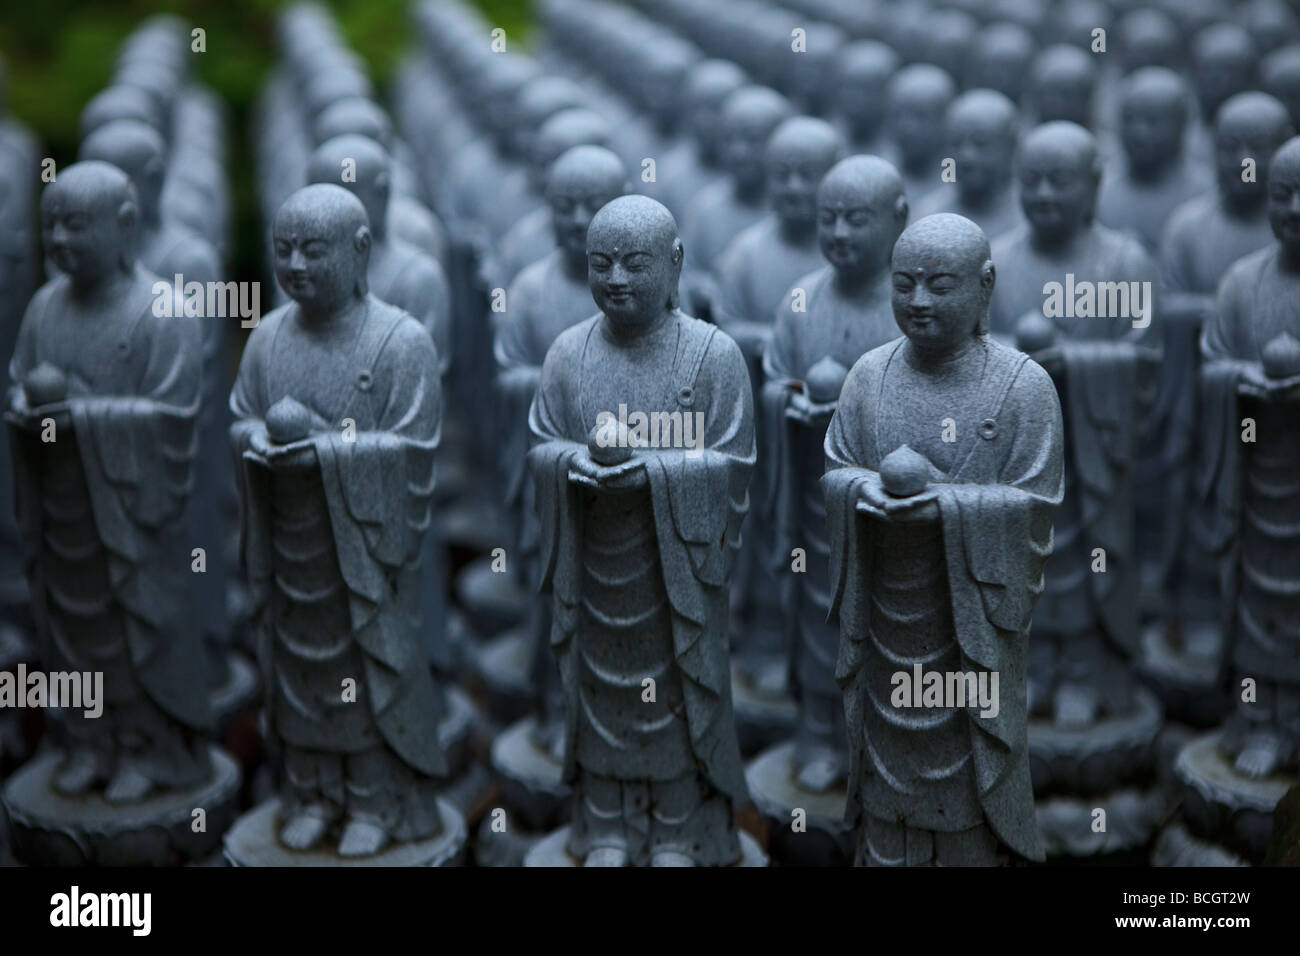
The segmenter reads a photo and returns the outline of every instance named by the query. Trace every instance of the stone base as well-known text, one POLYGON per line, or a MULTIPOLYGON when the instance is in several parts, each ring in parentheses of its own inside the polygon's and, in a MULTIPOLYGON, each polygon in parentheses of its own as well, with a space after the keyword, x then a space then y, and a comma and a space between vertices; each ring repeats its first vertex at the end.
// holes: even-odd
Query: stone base
MULTIPOLYGON (((583 862, 570 855, 566 848, 570 828, 566 825, 552 832, 539 841, 527 854, 522 864, 526 867, 582 867, 583 862)), ((742 857, 732 866, 743 867, 763 867, 768 865, 768 860, 766 855, 751 835, 741 829, 739 835, 742 857)))
POLYGON ((306 852, 293 851, 280 844, 277 834, 279 827, 279 799, 272 799, 261 804, 239 818, 225 836, 223 853, 231 865, 238 867, 306 867, 409 866, 426 867, 459 865, 468 839, 464 817, 448 802, 440 799, 438 804, 444 827, 439 833, 425 840, 394 845, 373 856, 350 858, 339 857, 333 845, 306 852))
POLYGON ((479 634, 490 636, 519 623, 527 610, 527 603, 531 596, 520 586, 513 574, 506 572, 493 572, 492 567, 493 560, 488 554, 470 561, 455 577, 455 595, 464 610, 470 627, 479 634))
POLYGON ((485 814, 476 832, 473 850, 474 864, 481 867, 522 867, 527 855, 545 835, 544 831, 529 830, 510 818, 508 811, 504 819, 505 830, 500 829, 501 823, 494 824, 494 807, 485 814))
POLYGON ((1159 867, 1243 867, 1249 865, 1245 860, 1225 848, 1194 836, 1181 822, 1174 822, 1164 829, 1157 841, 1151 857, 1151 865, 1159 867))
POLYGON ((471 645, 467 656, 470 673, 483 687, 486 705, 493 715, 504 721, 515 721, 525 716, 531 708, 532 689, 530 685, 531 650, 528 636, 522 628, 512 628, 490 639, 471 645))
POLYGON ((1162 723, 1162 708, 1151 691, 1139 687, 1134 712, 1120 717, 1107 717, 1091 727, 1078 730, 1059 728, 1048 722, 1030 719, 1028 730, 1028 749, 1033 786, 1036 794, 1059 792, 1066 794, 1103 793, 1123 789, 1135 783, 1145 784, 1153 766, 1155 742, 1162 723))
POLYGON ((844 822, 847 788, 844 783, 825 793, 813 793, 802 789, 796 781, 794 759, 795 743, 791 740, 767 749, 749 763, 745 772, 748 789, 757 808, 771 821, 768 849, 774 861, 782 865, 805 866, 849 866, 853 862, 854 833, 844 822), (804 831, 794 831, 795 809, 804 810, 804 831))
POLYGON ((1240 776, 1218 748, 1220 734, 1212 733, 1195 739, 1181 750, 1175 765, 1175 773, 1184 785, 1183 804, 1185 822, 1191 831, 1202 838, 1208 838, 1254 863, 1262 863, 1268 851, 1273 829, 1273 812, 1279 801, 1297 781, 1294 775, 1278 774, 1258 781, 1240 776))
MULTIPOLYGON (((1164 625, 1156 624, 1144 630, 1141 637, 1141 655, 1137 665, 1140 677, 1159 697, 1169 717, 1203 729, 1217 727, 1228 713, 1229 703, 1218 687, 1218 661, 1222 643, 1221 637, 1199 641, 1203 654, 1177 649, 1170 645, 1164 625), (1212 647, 1216 653, 1208 653, 1212 647)), ((1202 623, 1203 628, 1212 626, 1202 623)))
POLYGON ((255 705, 260 689, 260 682, 257 668, 245 655, 236 651, 229 654, 229 670, 226 683, 210 692, 210 702, 218 740, 222 739, 236 715, 242 711, 255 705))
POLYGON ((207 857, 220 846, 221 835, 235 818, 241 774, 234 760, 217 747, 209 747, 213 771, 207 782, 190 790, 163 792, 130 806, 110 805, 98 791, 71 798, 56 792, 51 781, 64 754, 52 748, 34 759, 11 776, 4 788, 4 804, 9 820, 13 854, 24 862, 46 866, 172 866, 207 857), (194 809, 205 810, 205 832, 193 832, 194 809))
MULTIPOLYGON (((788 738, 793 734, 798 712, 797 705, 787 690, 775 695, 757 686, 755 682, 733 658, 731 665, 733 708, 741 752, 747 756, 752 756, 788 738)), ((772 659, 758 662, 758 669, 785 667, 784 659, 772 659)))
POLYGON ((1053 796, 1036 800, 1036 817, 1047 857, 1093 858, 1141 851, 1148 845, 1170 810, 1170 797, 1164 789, 1132 787, 1084 798, 1053 796), (1104 830, 1097 832, 1092 828, 1101 824, 1095 812, 1098 808, 1105 811, 1104 830))
POLYGON ((523 826, 531 830, 543 831, 551 828, 568 816, 570 789, 562 782, 563 766, 548 751, 538 748, 531 738, 537 720, 530 716, 509 726, 493 741, 491 753, 492 767, 501 784, 503 800, 510 809, 508 816, 518 815, 523 826))

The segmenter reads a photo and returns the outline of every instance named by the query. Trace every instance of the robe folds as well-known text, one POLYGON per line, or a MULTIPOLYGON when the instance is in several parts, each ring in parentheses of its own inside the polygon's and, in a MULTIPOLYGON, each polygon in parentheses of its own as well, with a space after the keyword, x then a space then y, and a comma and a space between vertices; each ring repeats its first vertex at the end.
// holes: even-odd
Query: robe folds
POLYGON ((65 311, 71 283, 62 275, 37 291, 23 320, 9 372, 16 389, 36 366, 46 361, 66 373, 72 437, 93 524, 94 549, 103 554, 105 594, 80 573, 71 581, 57 571, 80 559, 90 542, 65 540, 66 529, 44 505, 43 473, 47 455, 61 454, 35 434, 12 426, 17 512, 23 539, 38 634, 48 649, 85 645, 66 629, 81 632, 88 618, 86 609, 100 603, 108 614, 118 613, 130 669, 152 702, 185 727, 203 731, 209 726, 208 681, 200 635, 189 606, 192 551, 185 518, 192 485, 202 384, 203 343, 198 321, 192 317, 155 317, 152 274, 137 265, 131 287, 112 313, 89 324, 65 311))
POLYGON ((1218 558, 1227 643, 1222 660, 1225 671, 1234 664, 1270 680, 1300 683, 1300 638, 1294 612, 1295 583, 1281 575, 1294 545, 1297 491, 1296 442, 1286 434, 1294 428, 1295 404, 1264 403, 1242 398, 1239 389, 1252 366, 1258 370, 1264 347, 1282 332, 1300 337, 1300 308, 1278 294, 1278 248, 1271 246, 1244 257, 1231 267, 1220 286, 1217 303, 1202 335, 1201 401, 1205 434, 1194 485, 1197 527, 1211 554, 1218 558), (1244 417, 1257 418, 1258 434, 1254 445, 1242 441, 1244 417))
POLYGON ((329 359, 339 368, 303 368, 303 353, 296 345, 322 333, 302 329, 297 304, 283 306, 262 319, 248 341, 232 397, 232 444, 242 459, 243 503, 242 552, 248 569, 268 698, 277 691, 272 659, 273 622, 269 620, 271 589, 277 586, 273 556, 271 478, 266 464, 248 445, 274 403, 288 395, 312 412, 311 447, 319 473, 337 567, 346 590, 348 617, 335 623, 361 649, 365 667, 358 681, 382 738, 402 761, 421 773, 438 778, 448 771, 436 729, 443 701, 430 676, 419 628, 416 571, 424 535, 430 525, 436 449, 440 439, 441 401, 438 355, 428 333, 415 318, 370 296, 357 326, 330 333, 339 336, 339 347, 330 346, 329 359), (354 422, 355 435, 344 434, 345 419, 354 422))
MULTIPOLYGON (((704 414, 703 448, 639 449, 648 479, 648 496, 671 623, 671 652, 684 703, 682 713, 698 772, 734 805, 748 803, 731 703, 728 628, 728 582, 740 541, 740 526, 749 506, 747 488, 755 457, 751 392, 745 361, 735 343, 713 326, 674 311, 664 334, 675 342, 671 367, 646 368, 646 381, 663 385, 665 411, 673 401, 681 412, 704 414)), ((609 373, 591 355, 614 347, 603 338, 601 314, 562 332, 547 354, 537 395, 529 413, 534 446, 529 454, 540 526, 542 590, 554 596, 551 641, 566 692, 565 780, 577 780, 576 750, 580 667, 576 658, 583 640, 583 487, 567 479, 574 458, 584 454, 599 409, 583 407, 582 396, 589 379, 609 373)))
MULTIPOLYGON (((977 407, 964 410, 952 473, 932 476, 937 496, 955 638, 965 670, 982 669, 1000 674, 1000 706, 996 717, 981 717, 977 703, 966 706, 979 804, 990 827, 1007 846, 1027 859, 1044 859, 1036 824, 1027 750, 1026 666, 1030 615, 1043 586, 1042 568, 1052 548, 1052 516, 1063 495, 1062 419, 1050 376, 1020 353, 988 340, 988 358, 977 407)), ((878 481, 881 460, 893 450, 877 444, 887 410, 879 404, 892 363, 903 361, 904 338, 867 352, 851 370, 826 437, 827 472, 822 481, 827 497, 831 569, 831 617, 842 629, 836 677, 844 691, 850 754, 848 821, 853 824, 867 807, 861 805, 862 774, 871 770, 864 733, 866 700, 864 664, 871 635, 876 584, 872 562, 889 557, 873 553, 874 519, 856 510, 864 483, 878 481)))

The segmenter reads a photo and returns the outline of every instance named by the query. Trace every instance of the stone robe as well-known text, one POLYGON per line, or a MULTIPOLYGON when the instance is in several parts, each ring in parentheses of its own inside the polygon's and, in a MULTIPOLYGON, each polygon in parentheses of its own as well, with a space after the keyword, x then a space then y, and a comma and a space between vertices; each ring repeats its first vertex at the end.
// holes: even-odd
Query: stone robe
POLYGON ((651 846, 627 848, 633 864, 648 862, 657 829, 668 829, 677 849, 702 864, 727 865, 739 858, 739 843, 730 819, 734 807, 747 801, 731 702, 728 643, 728 583, 748 502, 746 490, 755 455, 751 398, 744 361, 733 341, 709 325, 677 312, 629 346, 614 342, 600 315, 562 332, 548 353, 529 421, 535 444, 530 454, 540 523, 543 590, 553 595, 552 641, 566 695, 565 779, 575 785, 575 822, 570 851, 582 857, 594 843, 588 801, 595 800, 630 832, 648 832, 651 846), (601 412, 617 413, 620 402, 633 411, 703 414, 703 448, 641 449, 649 486, 630 493, 602 493, 568 481, 571 462, 581 454, 601 412), (664 806, 657 811, 677 817, 677 825, 645 820, 657 810, 638 789, 674 782, 697 794, 684 805, 664 806), (656 680, 656 703, 644 703, 642 680, 656 680), (624 794, 603 795, 615 780, 624 794))
POLYGON ((1062 421, 1051 377, 1022 354, 987 339, 964 359, 965 369, 945 368, 943 375, 962 387, 954 392, 907 367, 901 338, 865 354, 851 370, 825 441, 832 619, 842 634, 836 677, 844 691, 850 746, 848 821, 855 824, 863 814, 933 831, 957 831, 985 823, 1003 844, 1025 858, 1043 860, 1029 774, 1026 710, 1026 670, 1030 615, 1043 586, 1042 567, 1052 548, 1052 515, 1063 494, 1062 421), (876 480, 883 457, 904 443, 929 458, 941 520, 900 525, 858 511, 861 484, 876 480), (981 717, 979 707, 902 710, 891 705, 891 674, 920 662, 927 669, 1000 674, 998 715, 981 717), (957 422, 957 442, 944 446, 931 419, 906 414, 912 401, 924 408, 926 385, 946 388, 935 395, 957 422))
POLYGON ((141 748, 133 756, 155 782, 173 786, 196 785, 207 773, 206 748, 197 735, 209 727, 208 674, 190 602, 191 548, 185 515, 192 486, 202 379, 203 344, 197 319, 154 316, 153 285, 159 278, 136 265, 130 289, 115 310, 89 321, 69 312, 70 281, 63 275, 41 287, 27 307, 10 367, 10 380, 20 384, 39 363, 47 362, 66 372, 72 429, 46 444, 39 434, 10 427, 15 469, 15 504, 26 555, 33 612, 47 667, 53 670, 103 671, 106 703, 102 720, 87 719, 77 710, 64 715, 67 733, 93 750, 105 746, 104 736, 115 737, 115 753, 141 748))
POLYGON ((418 782, 413 788, 388 783, 382 798, 401 807, 388 821, 395 839, 411 839, 437 832, 439 820, 429 781, 447 773, 437 729, 444 702, 431 678, 419 631, 419 570, 421 545, 431 520, 435 451, 440 437, 441 405, 436 349, 419 321, 371 296, 355 325, 313 329, 304 327, 293 302, 264 317, 248 340, 231 400, 233 444, 242 458, 243 554, 249 576, 269 713, 276 738, 301 751, 354 755, 385 751, 418 782), (248 448, 250 437, 276 402, 290 396, 312 412, 312 466, 274 470, 248 448), (342 701, 341 679, 356 680, 356 703, 342 701), (355 422, 354 441, 344 436, 344 419, 355 422))

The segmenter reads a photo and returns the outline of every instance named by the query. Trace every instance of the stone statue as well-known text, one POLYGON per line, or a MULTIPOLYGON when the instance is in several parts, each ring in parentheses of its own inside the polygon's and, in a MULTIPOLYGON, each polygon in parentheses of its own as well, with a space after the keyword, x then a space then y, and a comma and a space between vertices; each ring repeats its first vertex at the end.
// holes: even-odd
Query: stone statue
POLYGON ((756 801, 783 829, 796 806, 807 809, 809 826, 838 838, 843 827, 843 799, 848 760, 841 694, 834 677, 839 631, 827 622, 829 607, 827 516, 820 481, 825 467, 821 450, 845 375, 862 355, 898 336, 890 301, 889 256, 908 219, 902 179, 891 165, 875 156, 853 156, 839 162, 823 179, 818 191, 818 236, 828 266, 797 281, 777 315, 773 336, 764 356, 763 423, 770 495, 764 520, 776 528, 768 561, 782 589, 781 603, 791 654, 791 686, 799 706, 793 745, 778 745, 758 757, 746 773, 756 801), (828 813, 817 812, 823 799, 828 813))
POLYGON ((726 98, 722 106, 720 125, 723 142, 721 161, 728 177, 702 188, 694 199, 683 221, 683 238, 693 252, 683 274, 682 294, 693 315, 711 320, 718 297, 716 270, 723 253, 737 236, 763 218, 766 211, 766 174, 764 158, 767 141, 774 130, 794 112, 786 98, 765 87, 747 85, 726 98))
POLYGON ((1197 33, 1191 43, 1191 74, 1202 119, 1207 125, 1213 121, 1222 105, 1232 96, 1256 88, 1256 77, 1260 55, 1248 31, 1236 24, 1221 22, 1206 27, 1197 33))
POLYGON ((1294 43, 1271 52, 1263 61, 1260 68, 1261 89, 1284 104, 1290 115, 1293 128, 1300 129, 1300 43, 1294 43))
POLYGON ((1019 135, 1019 116, 1015 105, 1002 94, 988 89, 975 89, 959 95, 949 107, 944 122, 947 155, 955 161, 955 182, 941 182, 917 204, 917 217, 943 212, 957 214, 976 222, 990 241, 1024 222, 1012 186, 1014 177, 1013 162, 1019 135))
POLYGON ((1027 86, 1027 110, 1036 122, 1068 121, 1089 129, 1093 124, 1093 101, 1096 88, 1096 69, 1089 53, 1075 46, 1058 44, 1045 48, 1033 61, 1027 86))
POLYGON ((1165 67, 1145 67, 1123 78, 1119 106, 1119 137, 1123 152, 1123 165, 1104 176, 1098 202, 1098 219, 1106 226, 1136 236, 1153 255, 1158 249, 1163 228, 1171 213, 1182 203, 1211 189, 1212 184, 1202 164, 1192 161, 1183 147, 1190 109, 1190 92, 1181 77, 1165 67))
POLYGON ((218 827, 232 807, 239 784, 238 768, 204 739, 211 723, 208 676, 200 636, 190 605, 191 544, 185 511, 191 491, 202 378, 201 330, 193 316, 159 314, 159 279, 136 262, 138 199, 127 174, 105 163, 90 160, 64 168, 42 196, 44 245, 61 273, 37 292, 26 310, 11 365, 7 418, 14 450, 16 505, 26 554, 32 605, 45 665, 51 672, 94 677, 98 707, 88 699, 49 711, 57 747, 26 764, 6 785, 4 799, 20 856, 36 864, 174 864, 213 852, 212 838, 190 831, 191 807, 204 806, 218 827))
POLYGON ((1027 134, 1017 157, 1020 194, 1027 224, 992 244, 1000 275, 990 311, 991 331, 1011 340, 1047 369, 1056 383, 1067 427, 1064 498, 1054 518, 1054 550, 1046 569, 1045 589, 1035 611, 1029 666, 1030 751, 1047 852, 1088 855, 1144 845, 1164 812, 1159 791, 1145 788, 1162 715, 1158 700, 1137 685, 1132 663, 1138 648, 1139 568, 1134 529, 1134 470, 1153 397, 1161 331, 1155 265, 1136 240, 1098 224, 1094 216, 1103 166, 1094 136, 1075 124, 1053 121, 1027 134), (1086 807, 1107 807, 1108 831, 1092 830, 1086 807), (1132 783, 1136 799, 1116 802, 1115 795, 1132 783))
POLYGON ((978 33, 967 65, 967 86, 972 89, 991 89, 1001 93, 1014 104, 1020 104, 1036 49, 1033 34, 1021 24, 1007 21, 997 21, 989 24, 978 33))
MULTIPOLYGON (((604 117, 590 109, 577 107, 559 111, 542 123, 533 139, 529 173, 538 194, 545 196, 547 182, 554 162, 569 149, 583 145, 609 148, 613 133, 609 123, 604 117)), ((556 248, 550 202, 525 215, 503 236, 484 271, 490 288, 507 288, 523 268, 545 257, 556 248)))
POLYGON ((1195 492, 1211 506, 1199 512, 1209 518, 1208 541, 1222 562, 1225 605, 1232 610, 1228 647, 1235 709, 1226 726, 1221 745, 1238 774, 1259 780, 1281 770, 1294 771, 1300 758, 1300 613, 1294 582, 1300 580, 1300 550, 1289 530, 1300 518, 1300 429, 1296 425, 1296 402, 1300 400, 1300 178, 1300 138, 1290 139, 1275 153, 1268 170, 1267 211, 1276 242, 1237 261, 1224 276, 1203 340, 1204 365, 1202 375, 1207 469, 1196 475, 1195 492), (1258 693, 1244 702, 1244 678, 1254 679, 1258 693))
POLYGON ((440 370, 443 375, 449 369, 452 354, 451 339, 450 293, 446 276, 438 261, 419 248, 388 231, 391 187, 391 159, 379 143, 362 135, 348 134, 325 141, 312 154, 308 171, 308 182, 340 185, 358 197, 366 208, 371 236, 367 279, 371 292, 379 299, 417 318, 432 337, 441 362, 440 370))
POLYGON ((190 552, 185 515, 192 480, 193 446, 202 377, 201 331, 193 317, 159 318, 154 308, 156 276, 138 264, 136 256, 139 201, 127 175, 106 163, 90 161, 65 168, 41 198, 45 246, 63 275, 42 287, 26 309, 10 369, 9 421, 15 449, 16 505, 29 563, 29 582, 47 663, 52 670, 103 671, 108 695, 102 721, 69 709, 60 716, 60 738, 64 759, 53 781, 57 792, 74 797, 100 785, 111 803, 138 803, 157 789, 189 789, 211 772, 203 735, 209 724, 206 669, 188 601, 190 552))
POLYGON ((665 204, 678 219, 683 219, 697 193, 706 186, 723 178, 722 153, 725 143, 720 122, 723 103, 732 93, 746 84, 747 79, 742 69, 730 60, 709 59, 696 63, 686 77, 683 93, 685 135, 661 158, 657 175, 662 182, 665 204))
POLYGON ((439 360, 433 341, 417 320, 368 293, 367 266, 372 241, 364 204, 340 186, 316 183, 292 193, 277 215, 272 228, 277 279, 293 301, 264 317, 247 342, 231 399, 233 444, 243 463, 241 490, 245 512, 243 553, 251 586, 267 697, 268 724, 286 770, 279 808, 278 842, 302 854, 336 836, 338 857, 372 857, 392 844, 427 840, 460 824, 450 806, 435 797, 447 763, 436 727, 444 704, 418 635, 419 565, 423 533, 428 524, 441 416, 439 360))
POLYGON ((1063 424, 1052 380, 1037 363, 987 336, 988 308, 996 276, 987 241, 974 222, 942 213, 910 225, 892 251, 893 310, 904 337, 865 354, 849 372, 827 434, 825 489, 830 541, 832 615, 842 633, 836 676, 842 687, 851 748, 848 819, 858 827, 858 865, 994 865, 1015 856, 1041 861, 1044 854, 1035 822, 1027 740, 1025 679, 1030 615, 1042 586, 1042 566, 1052 547, 1052 515, 1063 493, 1063 424), (923 699, 923 670, 962 692, 923 699), (943 421, 955 428, 945 441, 943 421))
POLYGON ((1102 170, 1094 137, 1076 124, 1053 122, 1037 127, 1024 138, 1018 157, 1020 197, 1027 224, 992 245, 1000 276, 990 311, 991 331, 1013 339, 1059 380, 1065 419, 1069 422, 1065 498, 1055 520, 1055 547, 1035 622, 1035 650, 1031 661, 1029 706, 1034 714, 1052 714, 1057 725, 1088 727, 1104 713, 1125 713, 1132 708, 1135 685, 1126 657, 1136 649, 1137 580, 1133 537, 1131 471, 1149 398, 1144 363, 1160 329, 1154 298, 1155 265, 1138 243, 1095 222, 1095 211, 1102 170), (1091 571, 1103 548, 1105 573, 1091 571), (1121 283, 1124 296, 1108 290, 1102 283, 1121 283))
POLYGON ((875 40, 861 40, 847 44, 839 50, 835 87, 837 91, 837 108, 850 153, 884 155, 889 146, 885 133, 888 84, 899 66, 898 55, 887 45, 875 40))
MULTIPOLYGON (((766 148, 770 213, 736 237, 717 266, 719 290, 712 317, 737 343, 748 361, 756 406, 762 383, 762 357, 785 294, 797 280, 824 265, 817 237, 817 187, 824 174, 844 155, 840 134, 826 121, 800 116, 785 121, 772 133, 766 148)), ((772 550, 772 526, 765 522, 750 521, 736 574, 738 661, 744 679, 766 696, 784 695, 783 668, 773 673, 770 663, 785 656, 777 586, 766 564, 772 550)), ((751 486, 751 497, 757 508, 765 508, 768 494, 765 472, 758 472, 751 486)))
MULTIPOLYGON (((502 466, 506 471, 508 500, 518 536, 515 560, 526 567, 523 577, 530 589, 535 588, 538 541, 531 483, 524 462, 530 442, 526 423, 548 350, 562 332, 595 314, 587 273, 587 232, 595 212, 629 190, 623 162, 611 150, 594 146, 577 146, 563 154, 553 165, 546 191, 556 246, 555 251, 522 271, 507 292, 508 307, 497 328, 495 351, 510 436, 503 445, 502 466)), ((530 678, 536 722, 535 746, 563 757, 563 706, 549 643, 551 620, 547 601, 535 601, 529 618, 530 678)))
POLYGON ((894 149, 887 158, 894 162, 904 179, 909 202, 915 203, 940 185, 944 150, 944 116, 957 93, 957 88, 951 76, 939 67, 926 63, 914 63, 899 69, 890 81, 887 96, 890 133, 894 149))
POLYGON ((608 204, 591 220, 587 242, 590 285, 600 313, 560 334, 547 355, 529 422, 536 443, 529 457, 537 494, 544 590, 553 596, 552 644, 559 662, 567 700, 565 776, 574 789, 574 815, 566 852, 589 865, 730 865, 743 855, 732 811, 747 800, 731 706, 728 660, 728 586, 747 502, 746 490, 755 455, 751 394, 744 357, 727 335, 677 310, 677 285, 684 252, 671 213, 648 197, 624 196, 608 204), (658 429, 651 436, 643 423, 652 416, 658 429))

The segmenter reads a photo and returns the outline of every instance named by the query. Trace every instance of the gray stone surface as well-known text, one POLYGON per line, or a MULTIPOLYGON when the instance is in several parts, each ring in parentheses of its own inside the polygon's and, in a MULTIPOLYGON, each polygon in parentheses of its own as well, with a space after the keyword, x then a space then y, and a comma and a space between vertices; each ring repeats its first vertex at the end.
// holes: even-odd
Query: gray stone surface
POLYGON ((1044 852, 1032 815, 1025 700, 1029 618, 1040 590, 1043 563, 1050 552, 1052 516, 1063 494, 1063 423, 1052 380, 1040 366, 987 336, 989 303, 1001 278, 980 228, 963 218, 945 213, 921 220, 905 230, 892 253, 894 315, 905 336, 865 354, 849 372, 825 441, 827 472, 823 479, 830 532, 832 615, 842 631, 836 677, 844 691, 850 755, 848 819, 858 827, 857 862, 877 865, 995 864, 1009 854, 1041 860, 1044 852), (984 679, 986 703, 998 674, 997 711, 954 697, 912 709, 898 695, 897 671, 912 680, 917 670, 984 679), (945 418, 955 429, 945 441, 945 418))

